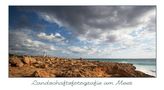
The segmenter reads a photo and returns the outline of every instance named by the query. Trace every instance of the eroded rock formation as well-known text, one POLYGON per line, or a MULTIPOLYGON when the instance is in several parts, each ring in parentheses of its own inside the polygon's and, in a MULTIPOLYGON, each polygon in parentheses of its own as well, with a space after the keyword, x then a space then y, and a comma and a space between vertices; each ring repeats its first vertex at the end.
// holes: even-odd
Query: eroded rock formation
POLYGON ((131 64, 123 63, 105 62, 94 61, 82 60, 71 59, 55 57, 51 57, 35 56, 24 56, 10 55, 9 58, 9 77, 50 77, 153 77, 140 71, 136 71, 135 69, 137 69, 131 64))

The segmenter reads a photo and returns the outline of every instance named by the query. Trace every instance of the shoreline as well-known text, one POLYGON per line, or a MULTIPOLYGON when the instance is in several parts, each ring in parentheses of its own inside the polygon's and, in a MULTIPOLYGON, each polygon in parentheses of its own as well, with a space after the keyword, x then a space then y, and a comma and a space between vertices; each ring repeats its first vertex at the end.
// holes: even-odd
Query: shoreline
POLYGON ((41 56, 17 55, 10 54, 9 57, 9 77, 51 77, 55 77, 53 78, 60 77, 154 77, 143 72, 136 70, 136 68, 133 64, 125 63, 107 62, 95 61, 83 60, 82 58, 80 59, 61 58, 57 57, 45 57, 41 56))
MULTIPOLYGON (((134 59, 126 58, 128 59, 122 58, 124 59, 120 58, 113 58, 115 59, 108 58, 110 59, 106 58, 100 59, 102 58, 98 59, 100 58, 96 59, 97 58, 93 59, 87 59, 90 61, 95 61, 108 62, 112 62, 123 63, 127 64, 125 63, 134 64, 132 65, 136 67, 136 70, 140 71, 152 76, 156 77, 156 66, 155 66, 151 63, 152 64, 151 66, 149 62, 148 65, 146 62, 144 65, 143 62, 140 62, 141 59, 142 60, 147 60, 145 61, 150 60, 151 60, 151 61, 156 59, 154 58, 148 58, 144 59, 146 58, 142 59, 144 58, 138 58, 140 59, 136 58, 138 59, 134 58, 136 59, 132 58, 134 59), (143 64, 139 64, 135 62, 134 61, 134 60, 138 61, 139 59, 139 62, 140 63, 141 63, 143 64)), ((154 61, 153 62, 154 64, 154 61)))
POLYGON ((147 68, 145 68, 142 66, 138 65, 134 65, 136 68, 136 70, 143 72, 154 77, 156 77, 156 70, 152 70, 147 68))

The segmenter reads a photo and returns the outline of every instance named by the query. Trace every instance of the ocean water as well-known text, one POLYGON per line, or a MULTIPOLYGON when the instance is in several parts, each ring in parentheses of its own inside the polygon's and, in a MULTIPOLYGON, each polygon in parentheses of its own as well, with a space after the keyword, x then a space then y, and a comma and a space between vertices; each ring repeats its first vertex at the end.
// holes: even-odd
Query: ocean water
POLYGON ((126 63, 128 63, 133 64, 136 68, 136 70, 141 71, 147 74, 154 76, 156 76, 156 59, 87 59, 90 60, 96 61, 111 62, 126 63))

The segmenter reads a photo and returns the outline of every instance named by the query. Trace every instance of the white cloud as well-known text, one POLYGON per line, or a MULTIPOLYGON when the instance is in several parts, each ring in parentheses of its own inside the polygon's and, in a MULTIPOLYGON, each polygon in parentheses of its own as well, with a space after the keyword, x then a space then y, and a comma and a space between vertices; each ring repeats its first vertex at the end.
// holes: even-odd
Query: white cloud
POLYGON ((11 37, 10 43, 16 48, 20 49, 20 45, 22 45, 21 47, 34 50, 36 49, 57 50, 61 53, 61 52, 67 54, 71 56, 75 55, 84 56, 107 57, 113 56, 117 58, 118 57, 155 57, 154 52, 155 54, 156 26, 156 6, 106 6, 108 7, 102 6, 98 6, 82 7, 84 6, 76 7, 67 6, 60 7, 57 6, 53 7, 31 7, 40 17, 42 19, 52 24, 56 24, 60 27, 63 27, 69 29, 75 39, 63 37, 60 33, 54 33, 48 34, 44 32, 39 33, 32 36, 36 37, 29 37, 29 35, 23 32, 19 32, 11 37), (54 42, 56 46, 50 45, 54 42), (61 44, 66 41, 65 45, 61 44), (50 41, 47 44, 47 40, 50 41), (38 40, 44 41, 42 42, 38 40))
POLYGON ((50 35, 47 34, 43 32, 36 35, 41 39, 52 41, 59 42, 64 40, 65 38, 58 33, 55 33, 55 35, 51 33, 50 35))
POLYGON ((154 17, 156 12, 155 11, 155 7, 153 6, 120 6, 116 7, 112 6, 105 6, 97 7, 99 6, 87 7, 71 7, 67 6, 69 7, 47 7, 41 8, 43 7, 35 8, 34 8, 39 14, 42 18, 49 22, 58 24, 59 26, 63 26, 70 29, 74 32, 79 36, 84 36, 84 37, 93 39, 93 38, 97 39, 102 32, 117 30, 119 30, 123 28, 137 27, 137 26, 148 22, 149 20, 149 16, 150 16, 154 17))
POLYGON ((71 52, 76 53, 86 53, 88 51, 86 49, 79 47, 75 46, 71 46, 70 45, 69 50, 71 50, 71 52))
POLYGON ((51 50, 56 50, 53 45, 49 45, 44 43, 40 41, 36 41, 35 39, 35 41, 30 39, 26 39, 24 43, 22 43, 26 48, 37 51, 43 51, 41 50, 46 51, 50 51, 48 50, 53 51, 51 50))
POLYGON ((54 16, 44 13, 39 13, 39 16, 46 21, 53 23, 57 23, 56 24, 60 26, 58 27, 60 27, 64 26, 62 22, 60 21, 54 16))
POLYGON ((30 30, 12 30, 14 31, 10 31, 9 36, 10 34, 9 41, 10 39, 9 46, 9 52, 12 53, 26 54, 29 53, 29 54, 34 53, 37 55, 42 52, 45 51, 49 52, 54 51, 57 49, 51 44, 47 44, 49 43, 42 42, 38 40, 34 40, 34 37, 30 36, 35 33, 30 30))
MULTIPOLYGON (((134 48, 146 45, 141 44, 146 44, 147 45, 151 42, 155 42, 155 34, 149 34, 156 30, 155 25, 157 24, 155 23, 156 17, 156 7, 154 6, 130 6, 112 7, 109 6, 105 7, 53 7, 48 9, 48 11, 43 10, 39 9, 41 8, 35 9, 46 14, 56 19, 57 17, 57 19, 56 23, 60 22, 59 25, 63 22, 62 25, 70 29, 77 34, 76 36, 80 41, 86 45, 102 46, 105 45, 103 50, 105 51, 107 49, 112 51, 113 49, 114 51, 121 50, 127 48, 134 48), (135 36, 131 35, 132 33, 136 33, 135 36), (81 13, 81 11, 85 12, 87 13, 81 13), (108 48, 111 44, 112 47, 108 48), (142 29, 144 31, 139 31, 142 29), (116 46, 113 45, 117 45, 117 49, 116 46)), ((87 49, 79 48, 77 48, 73 50, 76 51, 83 51, 81 52, 87 51, 87 49)), ((151 47, 155 47, 155 45, 151 45, 151 47)), ((94 50, 90 50, 90 51, 94 51, 95 49, 94 50)))

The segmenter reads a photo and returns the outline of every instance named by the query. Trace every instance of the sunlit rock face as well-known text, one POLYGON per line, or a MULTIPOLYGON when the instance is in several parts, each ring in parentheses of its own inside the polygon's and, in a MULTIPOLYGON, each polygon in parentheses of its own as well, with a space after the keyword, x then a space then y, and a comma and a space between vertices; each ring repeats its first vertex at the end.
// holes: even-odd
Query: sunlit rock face
POLYGON ((83 59, 72 59, 66 58, 52 57, 34 56, 23 56, 13 55, 9 55, 9 77, 45 77, 43 78, 52 77, 153 77, 140 71, 136 71, 135 69, 136 69, 132 64, 124 63, 105 62, 94 61, 90 61, 83 59))

